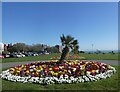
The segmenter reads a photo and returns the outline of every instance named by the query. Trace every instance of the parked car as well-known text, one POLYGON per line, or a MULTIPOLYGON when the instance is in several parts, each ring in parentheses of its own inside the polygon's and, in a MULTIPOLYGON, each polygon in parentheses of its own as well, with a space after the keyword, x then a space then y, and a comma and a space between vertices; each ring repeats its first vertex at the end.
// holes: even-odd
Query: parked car
POLYGON ((5 57, 3 58, 9 58, 10 56, 10 54, 1 54, 5 57))
POLYGON ((4 58, 4 56, 2 55, 0 55, 0 58, 4 58))
POLYGON ((42 55, 40 54, 44 54, 44 51, 39 51, 37 54, 42 55))
POLYGON ((10 54, 6 54, 5 58, 9 58, 10 56, 10 54))
POLYGON ((21 55, 21 57, 25 57, 25 55, 21 53, 18 55, 21 55))
POLYGON ((15 54, 12 55, 15 57, 21 57, 21 55, 15 54))
POLYGON ((38 56, 38 54, 37 53, 33 53, 32 56, 38 56))
POLYGON ((11 53, 10 56, 11 58, 14 57, 14 54, 11 53))
POLYGON ((46 52, 44 54, 48 55, 50 53, 46 52))
POLYGON ((22 53, 26 56, 30 56, 30 54, 28 53, 22 53))
POLYGON ((32 56, 33 53, 31 52, 27 53, 30 55, 28 56, 32 56))
POLYGON ((16 57, 14 58, 23 57, 19 54, 11 54, 11 57, 16 57))

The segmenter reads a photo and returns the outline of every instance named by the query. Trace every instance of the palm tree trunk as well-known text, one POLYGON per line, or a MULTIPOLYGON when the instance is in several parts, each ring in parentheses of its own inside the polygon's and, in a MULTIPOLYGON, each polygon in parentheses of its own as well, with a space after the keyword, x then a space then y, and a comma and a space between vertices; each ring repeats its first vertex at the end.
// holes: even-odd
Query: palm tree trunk
POLYGON ((67 53, 66 58, 66 60, 68 60, 70 55, 71 54, 67 53))
POLYGON ((68 53, 69 53, 69 49, 66 45, 65 48, 62 50, 62 54, 60 59, 59 62, 60 63, 64 62, 64 60, 65 60, 68 53))

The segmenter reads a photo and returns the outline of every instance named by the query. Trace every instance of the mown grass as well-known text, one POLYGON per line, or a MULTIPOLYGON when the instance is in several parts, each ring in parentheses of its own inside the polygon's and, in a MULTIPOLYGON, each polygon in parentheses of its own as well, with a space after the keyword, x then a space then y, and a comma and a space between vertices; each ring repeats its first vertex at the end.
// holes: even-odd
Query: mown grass
POLYGON ((90 59, 97 60, 118 60, 118 54, 117 53, 115 54, 105 53, 107 54, 89 54, 85 53, 81 54, 80 52, 79 56, 82 56, 86 58, 87 59, 92 60, 90 59))
MULTIPOLYGON (((30 61, 44 60, 51 60, 49 59, 55 56, 60 56, 60 53, 56 53, 54 54, 46 55, 32 56, 28 57, 14 58, 6 58, 2 59, 2 63, 11 62, 17 62, 30 61)), ((118 60, 118 54, 94 54, 80 53, 81 54, 76 54, 77 56, 81 56, 86 58, 88 60, 118 60)))
POLYGON ((106 79, 102 79, 98 81, 92 82, 81 83, 75 84, 56 84, 46 85, 34 84, 30 83, 26 83, 12 82, 5 80, 2 79, 2 89, 3 91, 8 90, 116 90, 116 92, 117 92, 118 88, 119 90, 118 82, 120 78, 120 77, 117 76, 120 75, 120 70, 119 72, 120 66, 113 66, 116 68, 117 72, 116 74, 115 74, 111 77, 106 79))
POLYGON ((17 62, 30 61, 43 60, 50 60, 50 58, 55 56, 59 56, 59 54, 48 54, 50 55, 46 55, 32 56, 27 57, 15 58, 6 58, 2 59, 2 63, 11 62, 17 62))

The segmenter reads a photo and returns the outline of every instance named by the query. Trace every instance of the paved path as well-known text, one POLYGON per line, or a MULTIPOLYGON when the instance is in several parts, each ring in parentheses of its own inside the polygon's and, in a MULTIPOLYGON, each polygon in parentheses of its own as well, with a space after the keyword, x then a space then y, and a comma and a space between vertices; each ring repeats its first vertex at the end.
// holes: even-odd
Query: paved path
MULTIPOLYGON (((2 63, 2 67, 0 67, 0 70, 2 68, 6 68, 13 67, 18 65, 25 64, 33 62, 36 62, 34 61, 27 61, 25 62, 14 62, 6 63, 2 63)), ((100 62, 112 65, 118 65, 118 61, 119 63, 120 61, 114 60, 88 60, 91 61, 100 62)), ((120 66, 120 63, 119 64, 120 66)))
POLYGON ((100 62, 112 65, 120 65, 120 61, 116 60, 89 60, 91 61, 100 62))

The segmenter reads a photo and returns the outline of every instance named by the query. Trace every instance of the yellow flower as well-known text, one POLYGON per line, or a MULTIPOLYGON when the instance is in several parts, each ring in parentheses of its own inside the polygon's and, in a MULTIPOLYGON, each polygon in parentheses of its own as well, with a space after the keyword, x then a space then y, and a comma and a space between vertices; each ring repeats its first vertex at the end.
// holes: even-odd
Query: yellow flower
POLYGON ((42 66, 40 69, 41 70, 43 70, 42 66))
POLYGON ((18 70, 15 72, 20 73, 20 71, 18 70))
POLYGON ((64 68, 64 66, 61 67, 64 68))
POLYGON ((21 68, 24 68, 24 65, 22 65, 21 68))
POLYGON ((36 66, 36 69, 38 69, 38 66, 36 66))
POLYGON ((96 63, 96 65, 99 70, 99 67, 96 63))
POLYGON ((64 72, 61 73, 62 75, 66 73, 64 72))
POLYGON ((35 72, 31 73, 34 74, 34 73, 35 72))
POLYGON ((74 63, 77 64, 77 62, 74 63))
POLYGON ((46 67, 45 63, 44 65, 42 65, 43 68, 47 68, 46 67))
POLYGON ((62 73, 62 71, 57 72, 60 73, 62 73))
POLYGON ((52 70, 52 68, 49 68, 49 70, 52 70))
POLYGON ((55 73, 52 71, 49 72, 53 75, 55 73))
POLYGON ((40 73, 36 72, 37 75, 40 75, 38 74, 40 73))
POLYGON ((26 73, 28 74, 29 72, 27 69, 26 73))
POLYGON ((21 70, 20 66, 18 69, 19 70, 21 70))
POLYGON ((81 75, 84 75, 84 72, 82 70, 81 75))
POLYGON ((15 71, 10 71, 11 74, 15 73, 13 72, 15 71))
POLYGON ((96 70, 92 70, 92 72, 96 72, 96 70))
POLYGON ((108 65, 107 68, 110 69, 110 65, 108 65))
POLYGON ((16 70, 18 70, 18 67, 15 67, 16 70))
POLYGON ((82 65, 80 69, 83 70, 85 69, 85 65, 86 64, 82 65))
POLYGON ((64 72, 67 72, 67 70, 64 70, 64 72))
POLYGON ((71 65, 74 65, 74 62, 72 62, 71 65))
POLYGON ((76 70, 76 68, 73 68, 74 73, 76 70))
POLYGON ((15 71, 15 69, 14 68, 10 68, 10 71, 15 71))
POLYGON ((38 72, 40 72, 40 70, 35 71, 38 72))
POLYGON ((58 73, 54 73, 54 75, 58 76, 58 73))

